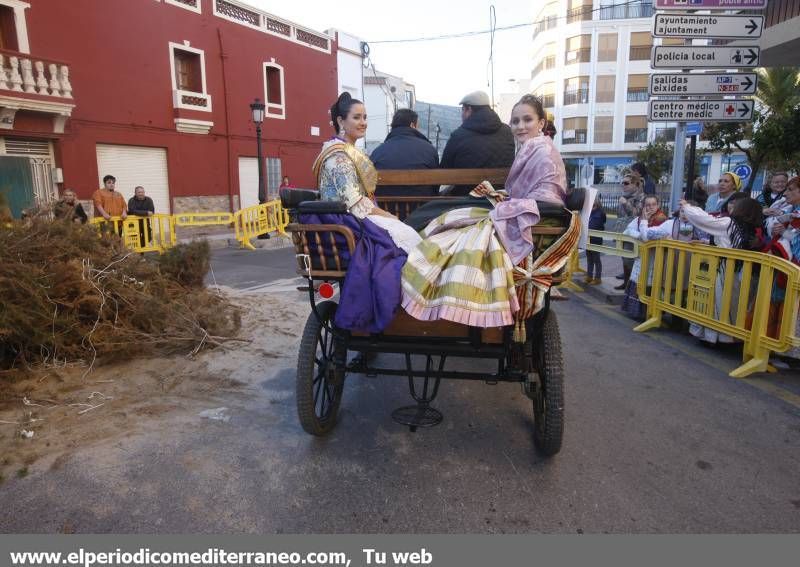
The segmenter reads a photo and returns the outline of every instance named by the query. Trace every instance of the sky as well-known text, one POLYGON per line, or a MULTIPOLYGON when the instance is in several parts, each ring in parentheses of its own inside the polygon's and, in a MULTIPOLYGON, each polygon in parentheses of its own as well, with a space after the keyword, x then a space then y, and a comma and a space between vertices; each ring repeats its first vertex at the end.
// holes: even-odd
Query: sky
MULTIPOLYGON (((490 34, 443 40, 405 43, 376 43, 382 40, 406 39, 485 30, 490 28, 490 3, 482 0, 462 0, 458 2, 443 0, 406 0, 402 2, 344 2, 313 0, 244 0, 249 4, 275 15, 318 31, 335 28, 361 38, 369 43, 371 60, 377 70, 398 76, 415 85, 418 100, 439 104, 456 105, 466 93, 481 89, 490 94, 490 34)), ((502 92, 517 92, 517 86, 508 79, 516 79, 530 74, 530 46, 533 26, 526 26, 512 30, 497 31, 494 38, 494 93, 496 102, 502 92)), ((531 22, 534 5, 540 0, 494 0, 497 27, 531 22)))

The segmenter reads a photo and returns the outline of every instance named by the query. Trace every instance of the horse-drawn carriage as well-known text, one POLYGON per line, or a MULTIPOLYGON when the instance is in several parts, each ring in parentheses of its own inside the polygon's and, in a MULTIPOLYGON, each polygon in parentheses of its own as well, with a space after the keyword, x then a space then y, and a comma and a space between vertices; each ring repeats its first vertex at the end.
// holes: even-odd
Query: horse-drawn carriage
MULTIPOLYGON (((292 234, 298 261, 298 273, 308 279, 308 290, 312 311, 306 323, 299 348, 296 385, 298 415, 303 429, 312 435, 325 435, 335 426, 347 375, 357 374, 407 376, 411 395, 416 403, 396 410, 391 414, 394 420, 414 430, 439 424, 443 415, 430 405, 438 394, 441 378, 520 383, 533 408, 535 446, 546 456, 555 455, 561 448, 564 425, 564 374, 560 335, 556 315, 550 308, 549 286, 563 281, 563 269, 549 274, 538 312, 522 322, 522 337, 514 325, 483 329, 445 321, 418 321, 401 310, 382 333, 358 333, 337 328, 334 319, 338 305, 333 299, 335 285, 341 285, 359 240, 360 229, 352 229, 353 222, 319 222, 320 215, 348 215, 343 203, 317 200, 317 192, 302 190, 287 190, 281 193, 282 205, 289 211, 291 221, 286 230, 292 234), (495 370, 488 372, 447 370, 447 358, 483 359, 496 362, 495 370), (405 362, 402 368, 384 367, 375 355, 384 353, 401 354, 405 362)), ((476 184, 483 180, 502 184, 508 170, 418 170, 418 171, 380 171, 378 185, 476 184)), ((532 228, 538 257, 560 242, 563 248, 565 234, 580 232, 573 212, 582 206, 583 194, 571 194, 566 208, 539 202, 542 221, 532 228)), ((404 220, 419 206, 430 201, 447 204, 449 197, 378 197, 378 205, 404 220)), ((573 249, 576 238, 572 238, 567 245, 573 249)))

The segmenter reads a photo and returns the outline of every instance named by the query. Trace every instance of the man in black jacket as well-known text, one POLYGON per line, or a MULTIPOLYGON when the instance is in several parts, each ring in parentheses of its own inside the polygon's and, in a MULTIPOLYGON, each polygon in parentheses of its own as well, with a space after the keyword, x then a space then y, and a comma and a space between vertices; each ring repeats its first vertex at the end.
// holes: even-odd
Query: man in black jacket
MULTIPOLYGON (((372 151, 370 157, 377 170, 394 169, 436 169, 439 165, 438 155, 432 144, 422 133, 417 130, 418 114, 410 109, 400 109, 394 114, 391 126, 391 130, 384 142, 372 151)), ((438 186, 380 186, 379 195, 402 196, 429 196, 438 195, 438 186)))
MULTIPOLYGON (((460 103, 462 107, 462 125, 452 132, 444 150, 441 162, 441 168, 505 168, 511 166, 515 156, 515 148, 514 139, 509 126, 503 123, 491 107, 488 95, 481 91, 476 91, 465 96, 460 103)), ((456 195, 467 195, 475 186, 455 186, 451 194, 456 195)))

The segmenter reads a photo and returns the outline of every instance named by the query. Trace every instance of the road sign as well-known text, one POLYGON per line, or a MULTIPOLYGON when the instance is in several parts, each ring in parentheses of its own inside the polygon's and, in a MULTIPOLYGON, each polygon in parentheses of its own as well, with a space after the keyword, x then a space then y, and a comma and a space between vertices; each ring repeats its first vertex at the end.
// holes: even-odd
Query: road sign
POLYGON ((702 132, 703 128, 703 124, 700 122, 689 122, 686 126, 685 136, 689 137, 690 136, 699 136, 702 132))
POLYGON ((767 4, 767 0, 655 0, 655 8, 659 10, 688 10, 692 9, 715 10, 761 9, 765 8, 767 4))
POLYGON ((702 15, 692 14, 676 14, 664 13, 657 14, 654 20, 653 36, 671 38, 740 38, 744 39, 759 38, 762 34, 764 16, 738 15, 724 15, 706 14, 702 15))
POLYGON ((756 73, 713 73, 695 74, 685 73, 673 74, 650 74, 649 91, 650 96, 699 95, 720 95, 725 94, 750 95, 755 93, 758 79, 756 73))
POLYGON ((742 179, 747 179, 752 173, 752 168, 745 164, 740 164, 734 169, 734 173, 742 179))
POLYGON ((705 121, 733 121, 740 122, 752 120, 754 102, 751 100, 695 99, 687 100, 651 100, 648 109, 648 120, 654 122, 692 122, 700 120, 705 121))
POLYGON ((682 69, 713 68, 743 68, 758 67, 760 58, 760 48, 756 46, 671 46, 659 45, 652 48, 651 63, 651 68, 682 69))

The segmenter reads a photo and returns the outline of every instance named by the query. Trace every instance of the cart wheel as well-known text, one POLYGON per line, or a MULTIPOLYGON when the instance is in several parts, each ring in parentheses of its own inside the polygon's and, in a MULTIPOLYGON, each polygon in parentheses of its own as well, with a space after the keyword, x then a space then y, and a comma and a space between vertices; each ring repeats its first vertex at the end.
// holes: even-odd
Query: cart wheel
POLYGON ((564 426, 564 378, 563 361, 560 336, 556 315, 553 311, 548 311, 541 330, 534 345, 534 358, 540 380, 540 384, 533 399, 534 427, 534 441, 538 450, 545 456, 555 455, 561 449, 564 426))
POLYGON ((298 355, 296 393, 298 416, 303 429, 309 434, 321 436, 331 431, 336 423, 336 419, 342 396, 344 383, 344 367, 336 368, 334 361, 334 338, 331 325, 337 306, 336 302, 326 301, 317 304, 317 311, 322 319, 321 323, 313 312, 309 315, 303 333, 298 355))

